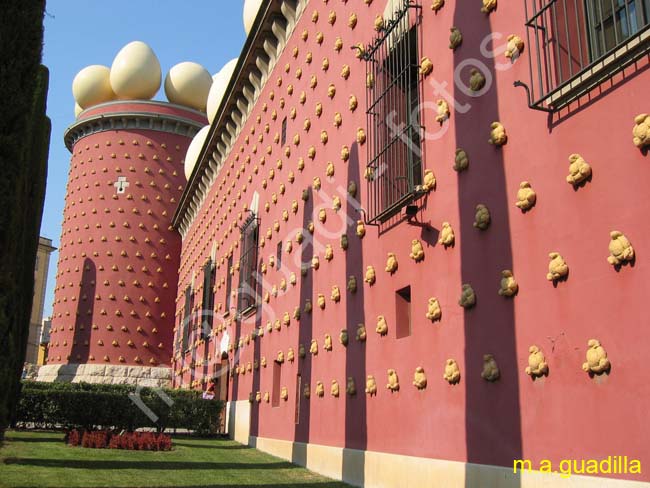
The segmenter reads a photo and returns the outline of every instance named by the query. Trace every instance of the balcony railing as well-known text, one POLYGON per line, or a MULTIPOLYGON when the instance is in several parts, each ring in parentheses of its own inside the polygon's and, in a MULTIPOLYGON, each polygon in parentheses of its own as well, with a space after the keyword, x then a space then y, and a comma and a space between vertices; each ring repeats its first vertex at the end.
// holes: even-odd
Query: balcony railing
POLYGON ((527 85, 519 80, 514 85, 526 88, 529 108, 551 112, 557 111, 612 77, 650 52, 650 0, 525 0, 525 8, 530 81, 527 85))

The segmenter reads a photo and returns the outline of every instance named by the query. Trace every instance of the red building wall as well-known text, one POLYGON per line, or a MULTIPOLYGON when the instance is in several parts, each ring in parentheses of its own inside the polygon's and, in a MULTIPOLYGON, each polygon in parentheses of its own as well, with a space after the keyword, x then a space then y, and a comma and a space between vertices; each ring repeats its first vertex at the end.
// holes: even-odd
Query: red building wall
MULTIPOLYGON (((509 467, 519 457, 533 460, 601 459, 613 454, 648 460, 646 409, 650 389, 642 377, 647 339, 645 304, 650 270, 644 256, 650 252, 650 228, 644 221, 650 207, 646 189, 650 183, 648 158, 632 144, 633 117, 646 110, 647 59, 554 116, 528 109, 524 91, 512 84, 530 78, 527 55, 512 63, 502 55, 506 36, 514 33, 526 38, 522 2, 502 2, 489 17, 480 12, 480 2, 449 2, 437 13, 423 6, 421 54, 433 60, 433 73, 423 80, 424 169, 434 170, 438 187, 424 199, 416 220, 433 228, 393 219, 392 224, 368 228, 363 240, 353 232, 360 213, 344 197, 350 179, 357 182, 361 207, 368 206, 364 172, 369 148, 355 141, 356 128, 365 127, 365 63, 356 59, 350 45, 371 41, 375 16, 383 12, 383 1, 364 2, 310 2, 182 245, 177 318, 185 306, 181 293, 217 244, 216 310, 224 313, 226 258, 231 249, 238 261, 239 229, 255 190, 260 194, 259 215, 262 236, 277 221, 280 227, 259 251, 268 268, 263 280, 267 290, 294 271, 299 279, 241 323, 226 318, 217 321, 235 342, 263 326, 265 334, 228 355, 233 369, 265 358, 268 366, 231 377, 229 400, 246 400, 250 393, 273 391, 273 358, 293 347, 297 359, 281 366, 281 385, 288 387, 288 400, 275 407, 263 401, 252 405, 251 435, 255 436, 509 467), (490 88, 482 97, 468 97, 454 80, 454 71, 469 59, 479 60, 488 69, 490 88), (609 232, 618 229, 630 239, 639 259, 616 271, 607 261, 609 232), (589 338, 601 341, 612 363, 611 374, 591 377, 581 369, 589 338), (412 335, 396 339, 395 291, 411 285, 412 335), (592 180, 576 190, 566 180, 569 154, 580 153, 594 170, 592 180), (533 381, 524 371, 532 344, 541 347, 549 364, 549 375, 533 381), (265 326, 308 299, 314 304, 314 311, 269 334, 265 326), (551 251, 559 251, 570 267, 569 279, 554 286, 546 277, 551 251), (520 181, 530 181, 538 197, 536 207, 524 214, 514 205, 520 181), (513 269, 520 291, 512 300, 496 294, 503 269, 513 269), (483 354, 493 353, 502 376, 493 384, 482 379, 483 354), (507 128, 508 144, 499 148, 487 143, 491 122, 499 121, 507 128), (493 218, 488 231, 473 228, 476 204, 486 204, 493 218), (470 283, 477 295, 477 307, 467 311, 458 305, 462 283, 470 283), (460 367, 461 382, 453 386, 442 379, 446 358, 455 358, 460 367), (279 241, 293 240, 292 254, 283 253, 280 271, 267 265, 279 241), (446 98, 452 110, 450 120, 438 127, 432 107, 438 98, 446 98), (299 424, 295 417, 296 375, 311 385, 311 399, 300 399, 299 424), (446 249, 436 242, 443 220, 455 230, 456 245, 446 249), (452 169, 456 148, 464 148, 470 156, 469 170, 459 174, 452 169), (440 302, 443 320, 433 323, 425 318, 428 298, 436 296, 440 302), (293 235, 313 220, 317 231, 299 247, 293 235), (448 48, 450 26, 461 29, 464 43, 455 52, 448 48), (417 264, 409 258, 413 238, 424 243, 425 259, 417 264), (318 339, 319 355, 298 359, 299 343, 308 348, 312 338, 318 339), (423 367, 429 383, 420 391, 411 384, 417 366, 423 367), (320 256, 320 267, 300 277, 300 262, 309 263, 313 252, 320 256), (398 371, 400 392, 386 390, 388 368, 398 371), (364 394, 364 377, 374 375, 379 393, 372 397, 364 394), (384 271, 388 252, 396 253, 400 268, 392 275, 384 271), (390 331, 384 338, 374 332, 378 314, 385 316, 390 331), (319 175, 323 186, 304 202, 300 196, 319 175), (288 141, 284 147, 273 140, 286 116, 288 141), (362 281, 368 264, 377 270, 377 283, 371 287, 362 281), (364 344, 354 339, 357 323, 365 323, 368 336, 364 344), (355 274, 359 289, 355 295, 344 290, 348 276, 355 274), (338 342, 339 330, 348 327, 350 339, 347 349, 338 342), (345 381, 354 376, 357 396, 345 395, 345 381), (343 297, 338 304, 329 299, 332 285, 339 285, 343 297), (344 204, 338 214, 331 209, 331 198, 338 193, 344 204), (326 332, 333 337, 333 352, 322 349, 326 332), (343 231, 351 241, 346 253, 338 245, 343 231), (347 106, 350 95, 358 97, 359 107, 352 113, 347 106), (335 378, 342 392, 337 399, 328 391, 335 378), (327 243, 335 249, 330 263, 322 257, 327 243), (331 180, 324 175, 328 161, 334 162, 335 174, 331 180), (360 18, 354 30, 346 24, 351 12, 360 18), (352 67, 349 80, 339 76, 344 63, 352 67), (317 380, 325 385, 324 398, 315 397, 317 380), (337 35, 345 42, 340 53, 332 49, 337 35), (318 222, 319 207, 327 207, 327 222, 318 222), (350 147, 350 161, 340 160, 342 146, 350 147), (316 305, 319 292, 327 297, 324 311, 316 305), (332 125, 336 111, 342 113, 342 126, 332 125), (318 101, 324 105, 320 118, 313 112, 318 101), (330 99, 326 91, 333 82, 337 94, 330 99), (320 67, 324 56, 331 62, 327 72, 320 67), (334 25, 327 23, 330 10, 337 13, 334 25), (313 74, 319 79, 316 89, 308 87, 313 74), (291 212, 292 199, 300 203, 297 214, 291 212), (321 143, 321 130, 328 131, 328 143, 321 143), (305 171, 297 170, 299 157, 304 159, 305 171), (313 161, 307 154, 312 145, 317 152, 313 161), (311 130, 303 130, 304 119, 311 120, 311 130), (480 48, 490 34, 494 40, 480 48)), ((188 367, 192 358, 211 356, 211 375, 223 332, 219 330, 211 341, 176 357, 177 385, 201 379, 204 371, 188 367)), ((650 480, 646 473, 619 477, 650 480)), ((202 279, 196 279, 196 296, 200 298, 202 279)))
MULTIPOLYGON (((172 332, 181 236, 169 224, 185 183, 183 160, 191 138, 187 135, 174 134, 172 129, 153 130, 134 128, 104 130, 81 137, 73 144, 56 281, 51 337, 47 364, 105 364, 155 366, 168 366, 172 352, 172 332), (129 186, 119 195, 114 183, 125 176, 129 186)), ((188 119, 199 128, 204 119, 199 113, 164 103, 130 101, 99 105, 84 112, 75 124, 83 124, 85 119, 100 115, 109 118, 132 113, 147 113, 162 120, 167 116, 188 119)))

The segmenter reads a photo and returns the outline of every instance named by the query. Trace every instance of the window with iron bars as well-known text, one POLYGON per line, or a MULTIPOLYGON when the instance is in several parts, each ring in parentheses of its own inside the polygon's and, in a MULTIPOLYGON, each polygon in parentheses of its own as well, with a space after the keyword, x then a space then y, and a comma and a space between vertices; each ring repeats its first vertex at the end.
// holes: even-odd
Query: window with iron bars
POLYGON ((203 312, 201 318, 201 325, 202 331, 201 336, 205 337, 212 331, 214 318, 214 288, 216 281, 216 274, 214 264, 210 258, 203 268, 204 276, 202 306, 203 312))
POLYGON ((363 56, 366 62, 366 94, 368 141, 368 162, 365 175, 368 183, 368 200, 367 217, 368 223, 375 224, 381 223, 397 213, 421 193, 422 169, 420 131, 420 89, 418 36, 421 25, 421 5, 415 0, 402 0, 400 9, 387 21, 363 56))
POLYGON ((182 344, 183 330, 183 324, 184 312, 177 314, 177 319, 176 330, 174 340, 174 351, 181 351, 182 344))
POLYGON ((523 86, 527 91, 530 108, 551 112, 557 111, 612 77, 641 58, 650 53, 650 0, 524 0, 527 31, 526 45, 528 50, 530 83, 515 82, 515 86, 523 86))
POLYGON ((191 316, 194 303, 194 293, 191 286, 188 285, 185 291, 185 307, 182 324, 181 323, 182 331, 182 345, 181 350, 185 352, 189 349, 189 337, 191 332, 192 320, 191 316))
POLYGON ((256 297, 258 244, 259 234, 259 221, 255 214, 251 214, 241 228, 242 238, 242 248, 240 260, 238 299, 238 305, 237 309, 240 313, 245 314, 255 307, 257 301, 256 297))
POLYGON ((228 257, 227 264, 226 288, 225 299, 226 300, 225 307, 225 315, 230 313, 232 293, 232 277, 234 272, 233 265, 234 265, 232 252, 228 257))

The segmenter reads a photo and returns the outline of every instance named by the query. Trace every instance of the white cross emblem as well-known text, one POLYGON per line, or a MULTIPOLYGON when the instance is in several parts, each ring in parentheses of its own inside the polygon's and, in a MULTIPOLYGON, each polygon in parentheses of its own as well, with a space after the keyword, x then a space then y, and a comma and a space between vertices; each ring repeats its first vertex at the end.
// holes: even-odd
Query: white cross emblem
POLYGON ((112 185, 116 188, 116 194, 121 194, 125 193, 126 188, 128 188, 130 184, 127 182, 127 178, 123 176, 120 176, 116 182, 112 185))

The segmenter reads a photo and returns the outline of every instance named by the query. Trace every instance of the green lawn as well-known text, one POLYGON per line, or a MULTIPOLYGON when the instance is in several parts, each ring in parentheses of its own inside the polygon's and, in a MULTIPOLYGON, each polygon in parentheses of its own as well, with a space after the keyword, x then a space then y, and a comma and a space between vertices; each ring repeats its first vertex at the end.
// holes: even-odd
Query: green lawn
POLYGON ((268 487, 343 488, 349 485, 330 480, 284 461, 231 441, 216 439, 199 439, 188 437, 174 437, 172 452, 150 452, 76 448, 68 447, 63 443, 63 435, 59 433, 43 432, 7 432, 6 439, 0 450, 0 487, 82 487, 87 488, 130 487, 174 487, 178 488, 201 487, 215 488, 230 487, 268 487))

